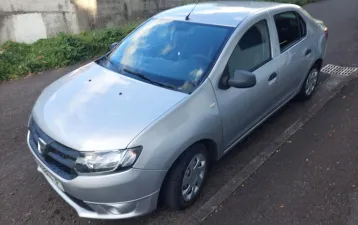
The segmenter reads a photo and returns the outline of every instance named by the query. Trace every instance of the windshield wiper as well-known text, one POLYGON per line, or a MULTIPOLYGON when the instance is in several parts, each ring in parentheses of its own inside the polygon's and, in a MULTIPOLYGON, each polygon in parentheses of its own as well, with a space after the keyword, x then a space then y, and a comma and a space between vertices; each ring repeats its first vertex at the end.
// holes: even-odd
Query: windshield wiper
POLYGON ((110 61, 108 53, 107 55, 104 55, 101 59, 103 64, 104 63, 109 62, 112 66, 116 67, 116 65, 111 61, 110 61))
POLYGON ((117 73, 120 73, 120 70, 117 64, 113 62, 109 59, 109 55, 108 54, 103 56, 99 59, 98 63, 99 62, 100 62, 102 66, 108 69, 112 70, 117 73), (105 64, 109 63, 111 65, 110 67, 105 64))
POLYGON ((158 86, 174 90, 178 89, 176 87, 166 84, 165 84, 155 81, 152 80, 146 76, 137 72, 133 71, 123 68, 123 72, 124 71, 128 73, 132 74, 150 83, 158 86))

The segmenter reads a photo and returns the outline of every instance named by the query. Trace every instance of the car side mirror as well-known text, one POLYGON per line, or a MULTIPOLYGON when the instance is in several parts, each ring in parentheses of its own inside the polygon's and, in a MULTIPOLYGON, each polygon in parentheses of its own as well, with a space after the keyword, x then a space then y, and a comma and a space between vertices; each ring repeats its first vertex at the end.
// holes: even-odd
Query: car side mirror
POLYGON ((109 49, 110 51, 114 49, 118 44, 118 42, 113 43, 111 44, 109 49))
POLYGON ((256 85, 256 77, 252 72, 241 70, 237 70, 234 72, 234 76, 230 78, 227 80, 227 84, 229 87, 242 88, 250 88, 256 85))

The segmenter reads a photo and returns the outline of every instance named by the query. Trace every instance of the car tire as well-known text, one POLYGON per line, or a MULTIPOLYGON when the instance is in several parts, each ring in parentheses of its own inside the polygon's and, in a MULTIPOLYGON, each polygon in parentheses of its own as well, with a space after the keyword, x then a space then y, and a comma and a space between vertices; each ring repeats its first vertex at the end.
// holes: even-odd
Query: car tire
POLYGON ((302 101, 307 100, 311 98, 316 89, 318 84, 318 80, 320 72, 320 68, 318 65, 314 65, 311 69, 307 75, 305 80, 303 84, 302 85, 301 89, 297 96, 297 99, 302 101))
POLYGON ((184 209, 188 207, 194 203, 199 196, 204 186, 208 171, 209 161, 208 152, 203 144, 195 144, 185 151, 176 161, 170 170, 165 183, 164 190, 163 200, 166 206, 172 209, 177 210, 184 209), (198 183, 194 184, 196 179, 198 183), (194 169, 195 165, 198 166, 194 169))

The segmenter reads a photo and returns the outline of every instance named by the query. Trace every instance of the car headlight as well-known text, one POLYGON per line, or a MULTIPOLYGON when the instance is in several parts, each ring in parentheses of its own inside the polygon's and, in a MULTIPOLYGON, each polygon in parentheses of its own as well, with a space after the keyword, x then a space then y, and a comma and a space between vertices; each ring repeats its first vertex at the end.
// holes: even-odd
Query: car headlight
POLYGON ((133 166, 142 150, 142 147, 132 148, 123 150, 119 150, 100 152, 82 152, 81 155, 77 158, 75 168, 76 172, 80 173, 103 172, 107 172, 114 171, 121 168, 127 168, 133 166))

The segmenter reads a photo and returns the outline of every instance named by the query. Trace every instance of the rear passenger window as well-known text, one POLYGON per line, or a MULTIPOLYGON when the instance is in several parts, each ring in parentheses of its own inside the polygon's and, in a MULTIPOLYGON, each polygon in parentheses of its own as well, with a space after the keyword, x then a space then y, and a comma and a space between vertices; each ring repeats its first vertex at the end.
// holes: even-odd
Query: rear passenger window
POLYGON ((303 36, 304 38, 307 34, 307 27, 305 22, 300 15, 297 15, 298 17, 300 28, 302 38, 303 36))
POLYGON ((277 29, 280 45, 281 52, 283 52, 284 51, 297 42, 302 38, 306 36, 307 31, 306 24, 302 18, 303 17, 299 16, 296 12, 284 12, 286 13, 281 13, 274 16, 274 18, 277 29))
POLYGON ((271 59, 271 53, 269 33, 267 24, 266 20, 263 20, 250 27, 242 37, 235 48, 228 62, 227 68, 229 74, 231 78, 236 70, 240 70, 253 71, 267 62, 271 59))

